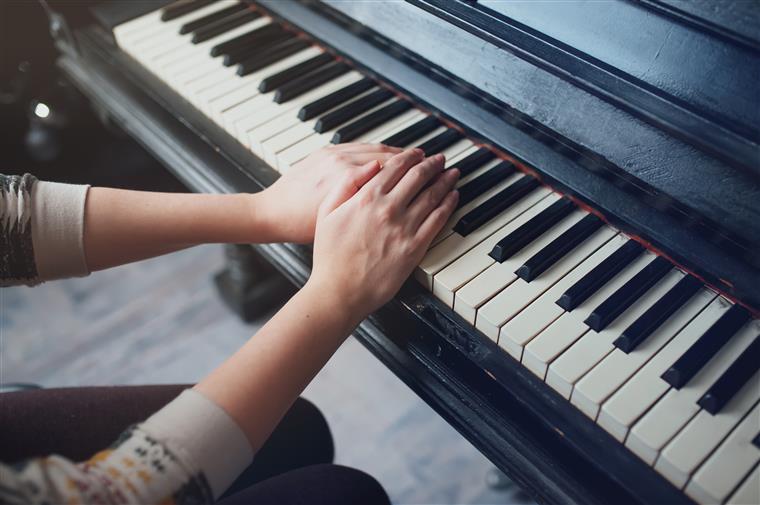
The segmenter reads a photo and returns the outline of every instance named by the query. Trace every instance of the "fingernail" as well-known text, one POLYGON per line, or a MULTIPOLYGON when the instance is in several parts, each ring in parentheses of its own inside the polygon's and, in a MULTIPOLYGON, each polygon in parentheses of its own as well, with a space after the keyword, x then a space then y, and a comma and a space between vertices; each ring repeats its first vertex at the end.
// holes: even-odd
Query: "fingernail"
POLYGON ((450 197, 455 200, 458 200, 459 196, 459 194, 458 190, 455 189, 450 192, 450 197))
POLYGON ((442 162, 445 160, 445 156, 441 153, 439 153, 434 156, 435 161, 439 161, 442 162))
POLYGON ((416 149, 413 149, 414 154, 418 156, 422 156, 424 155, 424 151, 423 150, 419 148, 414 148, 416 149))
POLYGON ((453 179, 459 177, 459 170, 456 168, 446 169, 447 176, 453 179))

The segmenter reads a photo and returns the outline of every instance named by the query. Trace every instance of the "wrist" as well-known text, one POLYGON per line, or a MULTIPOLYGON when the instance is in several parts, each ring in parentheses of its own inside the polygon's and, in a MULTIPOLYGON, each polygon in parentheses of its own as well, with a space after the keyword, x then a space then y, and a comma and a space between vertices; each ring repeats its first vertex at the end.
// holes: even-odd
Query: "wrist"
POLYGON ((337 324, 345 328, 347 332, 346 336, 365 318, 367 314, 350 293, 345 293, 337 287, 337 282, 319 280, 312 275, 298 294, 307 299, 307 304, 331 319, 337 324))
POLYGON ((246 236, 250 237, 249 243, 258 243, 275 242, 279 241, 276 235, 276 222, 272 210, 272 206, 268 195, 267 188, 259 192, 245 195, 247 202, 246 236))

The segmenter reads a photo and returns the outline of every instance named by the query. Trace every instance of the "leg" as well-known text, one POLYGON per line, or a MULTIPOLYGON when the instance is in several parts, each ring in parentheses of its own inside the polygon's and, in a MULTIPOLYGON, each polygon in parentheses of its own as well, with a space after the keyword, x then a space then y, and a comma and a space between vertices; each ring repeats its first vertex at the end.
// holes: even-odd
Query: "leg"
POLYGON ((374 478, 359 470, 337 465, 315 465, 294 470, 268 479, 230 496, 224 497, 217 503, 221 505, 259 505, 281 503, 292 505, 336 505, 351 504, 374 505, 389 505, 390 501, 382 487, 374 478))
POLYGON ((307 400, 299 398, 280 422, 268 440, 256 454, 252 463, 229 488, 224 497, 232 495, 260 481, 291 470, 312 465, 331 463, 334 455, 333 439, 326 421, 319 409, 307 400))
MULTIPOLYGON (((128 386, 48 389, 13 392, 0 394, 0 461, 11 462, 42 455, 58 454, 76 461, 83 460, 114 442, 128 426, 142 421, 176 397, 187 385, 162 386, 128 386)), ((331 462, 333 457, 333 441, 326 421, 316 406, 305 400, 298 398, 265 444, 257 454, 252 464, 230 488, 239 489, 276 474, 304 466, 331 462)))

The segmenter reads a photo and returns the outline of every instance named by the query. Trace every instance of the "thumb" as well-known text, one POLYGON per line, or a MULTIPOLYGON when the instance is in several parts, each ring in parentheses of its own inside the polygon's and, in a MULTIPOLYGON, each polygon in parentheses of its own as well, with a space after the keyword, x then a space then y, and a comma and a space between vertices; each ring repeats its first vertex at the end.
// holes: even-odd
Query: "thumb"
POLYGON ((320 206, 319 211, 320 216, 327 215, 351 198, 354 194, 380 171, 381 167, 379 162, 375 160, 365 164, 354 170, 348 171, 345 178, 333 190, 329 192, 320 206))

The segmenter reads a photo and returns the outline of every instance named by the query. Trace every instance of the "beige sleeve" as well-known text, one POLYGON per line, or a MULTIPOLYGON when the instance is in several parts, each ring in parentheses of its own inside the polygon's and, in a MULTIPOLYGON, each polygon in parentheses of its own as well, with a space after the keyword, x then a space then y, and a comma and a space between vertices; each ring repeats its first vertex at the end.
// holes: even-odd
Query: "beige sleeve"
POLYGON ((84 248, 84 211, 89 186, 37 181, 32 190, 32 239, 36 265, 40 281, 56 279, 67 277, 85 276, 90 273, 87 266, 84 248))

